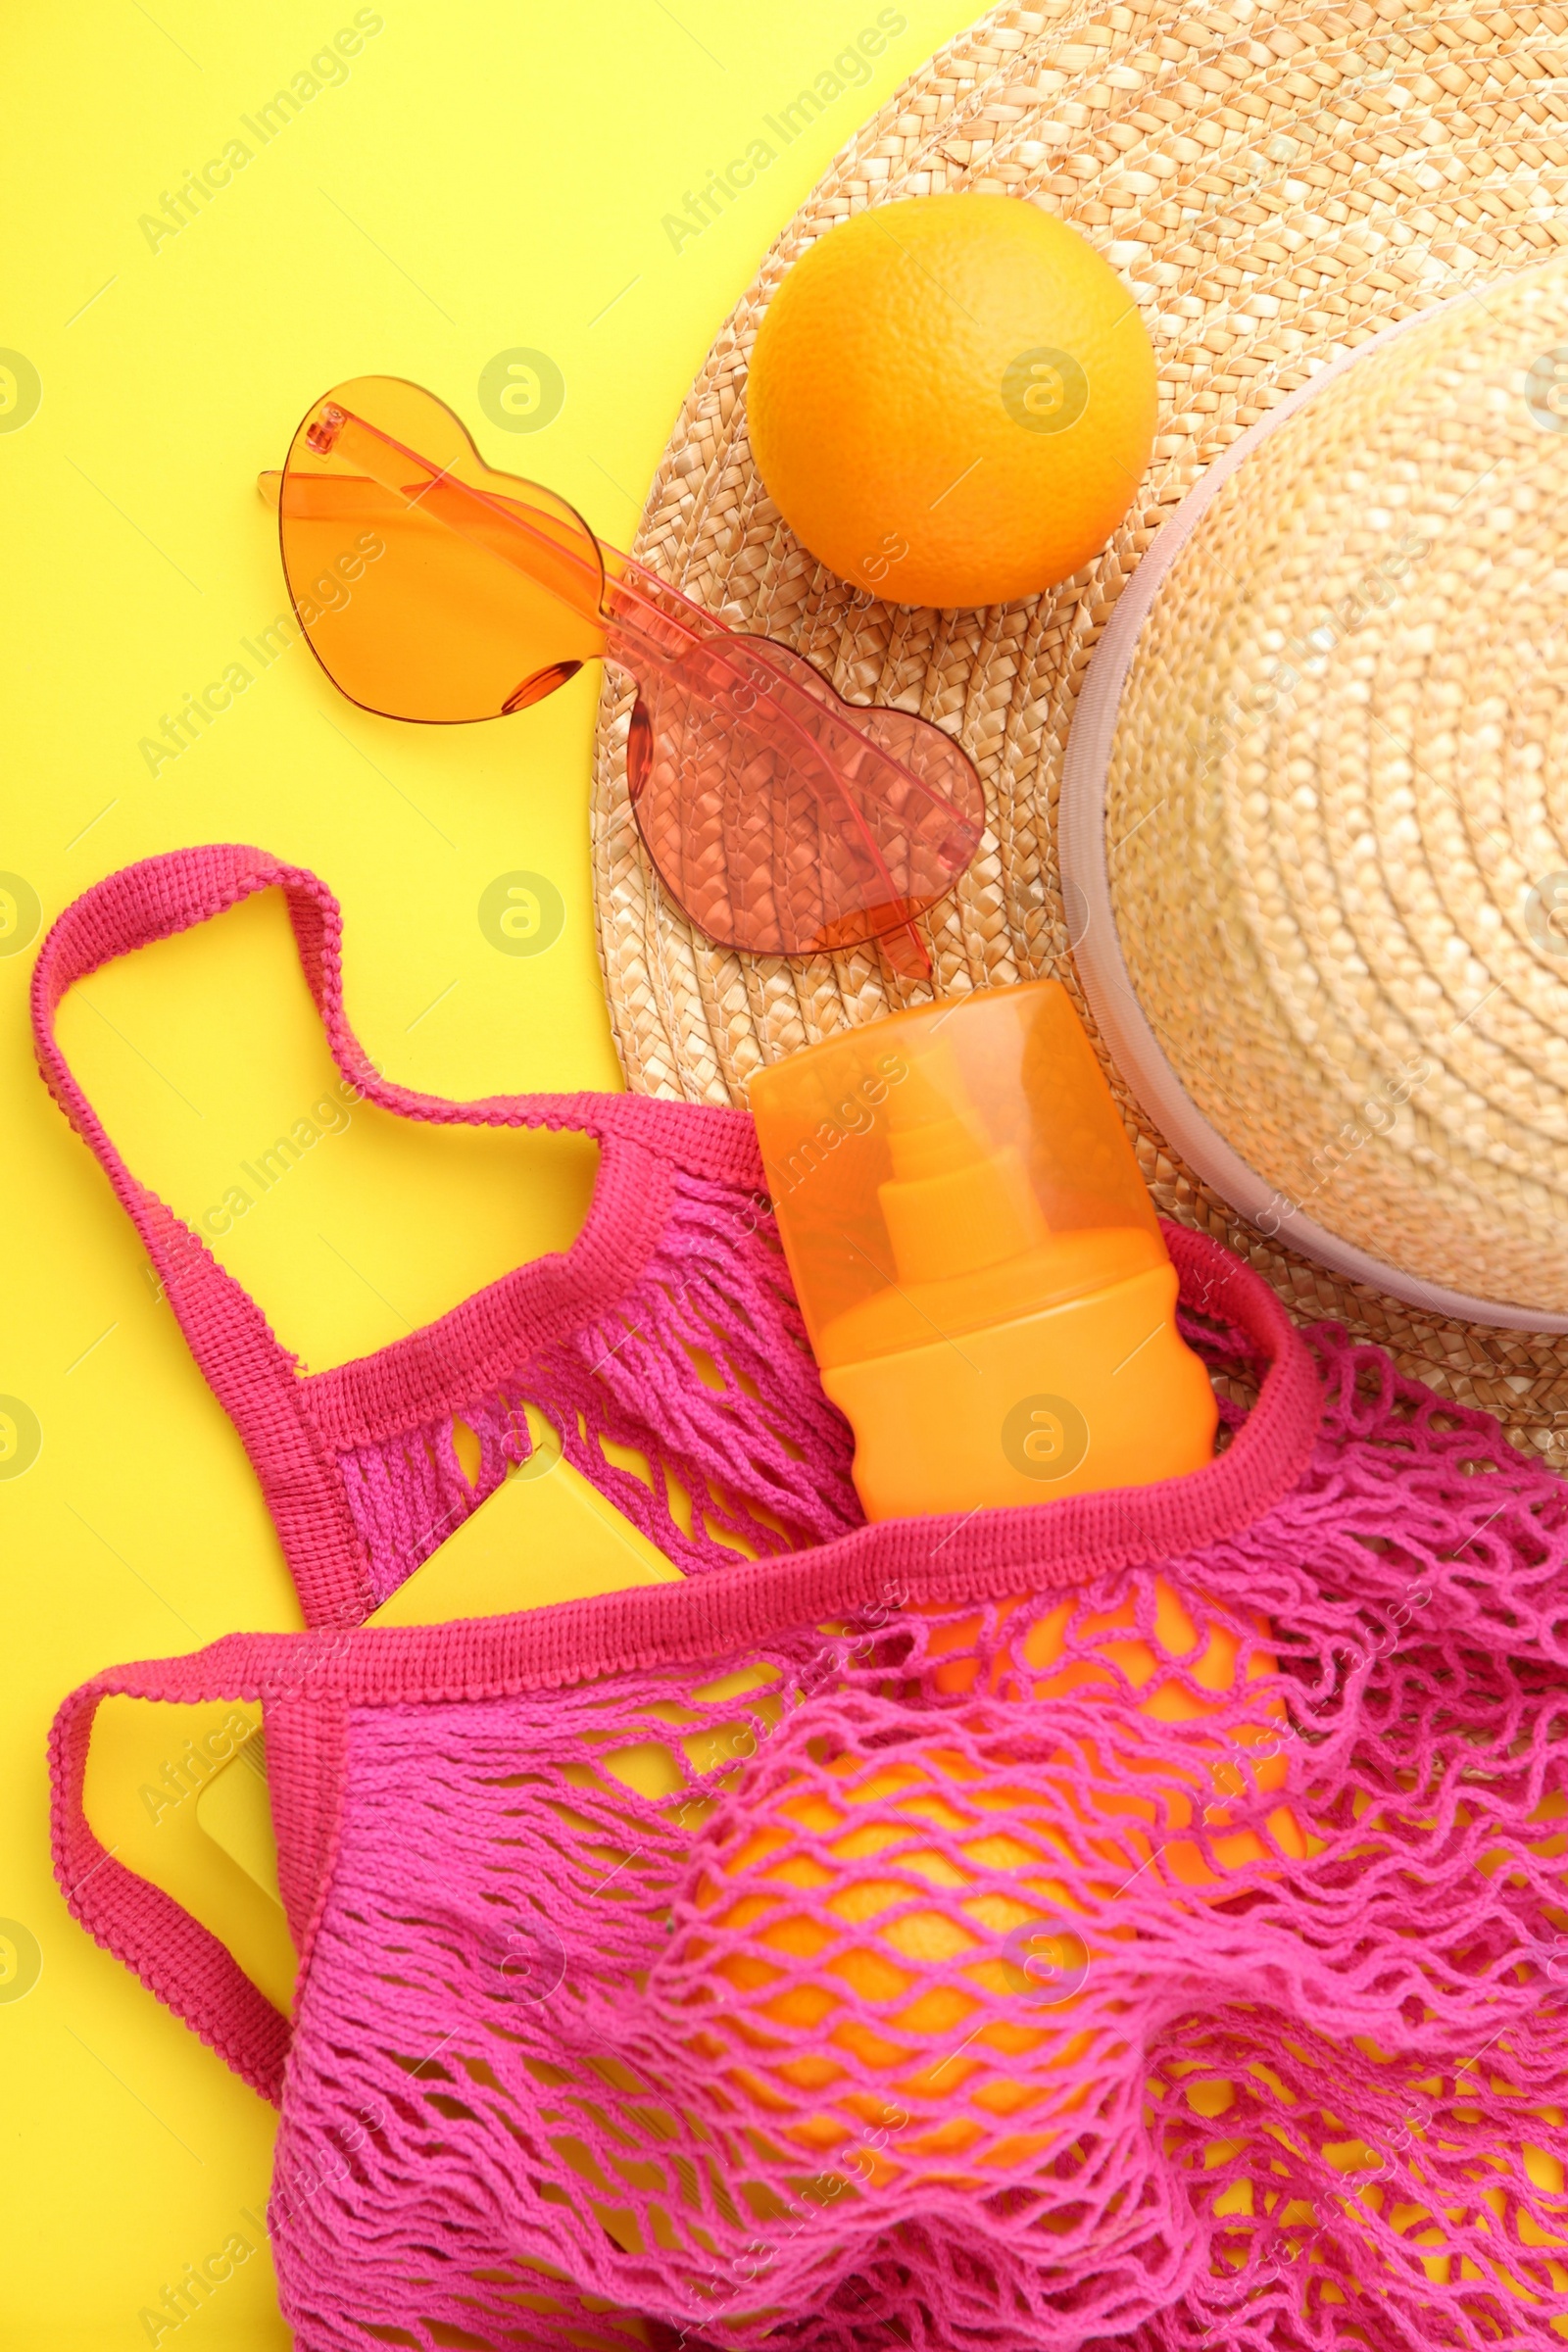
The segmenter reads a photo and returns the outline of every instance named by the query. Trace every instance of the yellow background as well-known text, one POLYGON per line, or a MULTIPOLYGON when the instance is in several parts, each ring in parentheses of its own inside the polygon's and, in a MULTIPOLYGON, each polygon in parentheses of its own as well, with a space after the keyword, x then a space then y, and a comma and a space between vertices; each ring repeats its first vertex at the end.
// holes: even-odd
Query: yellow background
MULTIPOLYGON (((137 221, 241 129, 356 14, 346 0, 238 12, 202 0, 93 0, 66 11, 13 11, 0 53, 10 103, 0 340, 39 371, 42 406, 0 443, 7 573, 0 870, 24 876, 48 920, 89 882, 131 859, 192 842, 246 840, 318 869, 344 902, 350 1015, 389 1074, 444 1094, 617 1084, 591 936, 586 809, 594 674, 517 719, 470 730, 400 728, 348 707, 296 646, 155 779, 137 747, 282 607, 273 520, 252 487, 320 390, 366 369, 410 374, 458 407, 494 464, 546 478, 612 540, 626 541, 685 387, 766 245, 858 123, 973 12, 959 0, 902 0, 908 28, 714 223, 674 251, 662 222, 877 16, 874 0, 613 0, 602 7, 387 0, 381 32, 177 235, 151 248, 137 221), (498 954, 476 919, 485 886, 516 868, 548 875, 565 901, 565 929, 546 955, 498 954), (565 378, 562 412, 539 433, 501 433, 478 410, 485 363, 516 346, 547 351, 565 378)), ((298 1623, 274 1540, 240 1446, 144 1276, 136 1236, 35 1078, 24 1005, 32 942, 0 959, 5 1264, 0 1393, 25 1399, 43 1428, 38 1459, 0 1488, 8 1607, 0 1913, 37 1937, 43 1971, 21 1999, 0 1939, 0 2340, 19 2351, 146 2344, 142 2312, 265 2206, 272 2114, 70 1921, 49 1873, 43 1740, 60 1696, 106 1663, 180 1652, 230 1629, 298 1623)), ((381 1344, 575 1227, 593 1171, 578 1145, 411 1132, 363 1109, 311 1152, 219 1249, 313 1368, 381 1344)), ((65 1011, 66 1050, 132 1165, 192 1218, 321 1096, 332 1075, 271 898, 91 979, 65 1011)), ((256 2352, 287 2342, 260 2250, 176 2333, 185 2342, 256 2352)))

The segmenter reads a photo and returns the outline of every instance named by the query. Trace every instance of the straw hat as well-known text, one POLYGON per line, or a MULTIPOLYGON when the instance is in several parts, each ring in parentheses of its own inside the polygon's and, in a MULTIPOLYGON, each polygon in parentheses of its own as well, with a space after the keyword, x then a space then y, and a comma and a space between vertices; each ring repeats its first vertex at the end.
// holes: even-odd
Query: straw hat
MULTIPOLYGON (((1071 948, 1096 949, 1087 897, 1064 902, 1056 835, 1065 750, 1091 656, 1160 525, 1241 436, 1387 327, 1476 290, 1430 327, 1463 345, 1462 316, 1502 340, 1448 372, 1477 405, 1513 397, 1516 444, 1547 468, 1568 447, 1499 384, 1560 297, 1551 271, 1516 316, 1506 280, 1568 243, 1568 139, 1556 136, 1568 29, 1544 9, 1315 6, 1178 12, 1169 0, 1098 9, 999 8, 913 76, 842 156, 764 262, 685 402, 636 541, 641 558, 734 625, 769 633, 817 661, 851 700, 899 703, 956 729, 985 783, 992 832, 963 884, 927 926, 940 995, 1056 973, 1086 1004, 1071 948), (746 358, 763 307, 790 262, 837 220, 867 203, 951 189, 1012 193, 1061 214, 1104 252, 1137 296, 1159 362, 1162 411, 1152 465, 1127 520, 1100 559, 1057 589, 1021 605, 947 613, 881 606, 819 567, 778 517, 752 464, 745 431, 746 358)), ((1567 1018, 1553 1010, 1557 854, 1542 782, 1554 689, 1512 669, 1550 636, 1545 609, 1520 628, 1516 595, 1422 560, 1374 616, 1381 657, 1359 636, 1338 658, 1359 700, 1308 675, 1245 745, 1203 733, 1209 783, 1269 763, 1268 808, 1298 793, 1301 730, 1332 713, 1336 790, 1370 817, 1374 852, 1256 812, 1252 788, 1190 838, 1166 808, 1116 853, 1104 944, 1157 912, 1164 939, 1183 916, 1206 1024, 1133 950, 1127 972, 1174 1073, 1210 1125, 1264 1188, 1260 1199, 1151 1113, 1150 1067, 1111 1073, 1158 1205, 1242 1249, 1300 1316, 1335 1315, 1455 1400, 1484 1404, 1554 1460, 1568 1460, 1568 1281, 1530 1263, 1531 1237, 1551 1228, 1568 1129, 1555 1102, 1567 1018), (1443 603, 1448 702, 1472 651, 1524 722, 1444 736, 1423 704, 1421 750, 1465 810, 1440 829, 1441 793, 1372 765, 1364 661, 1386 663, 1391 728, 1440 667, 1423 635, 1399 636, 1413 595, 1429 631, 1443 603), (1313 1160, 1384 1078, 1388 1055, 1440 1062, 1375 1136, 1319 1190, 1313 1160), (1492 952, 1506 939, 1509 978, 1439 1055, 1423 1004, 1434 983, 1458 1017, 1503 970, 1492 952), (1288 923, 1348 958, 1338 991, 1274 937, 1288 923), (1216 958, 1233 906, 1253 927, 1243 982, 1216 958), (1214 1009, 1228 1019, 1222 1079, 1200 1086, 1214 1009), (1481 757, 1487 822, 1509 847, 1501 861, 1470 815, 1481 757), (1299 1046, 1331 998, 1338 1026, 1330 1045, 1299 1046), (1484 1214, 1494 1177, 1509 1197, 1495 1231, 1484 1214), (1268 1049, 1253 1063, 1238 989, 1268 1049), (1482 1320, 1500 1304, 1534 1330, 1482 1320)), ((660 896, 629 818, 623 763, 631 692, 611 677, 601 709, 593 812, 600 941, 617 1049, 634 1090, 734 1102, 760 1063, 925 995, 867 952, 787 966, 713 950, 660 896)), ((1225 721, 1224 691, 1265 644, 1233 582, 1217 641, 1199 567, 1219 537, 1200 519, 1154 614, 1100 747, 1116 841, 1140 817, 1139 750, 1192 745, 1168 711, 1163 670, 1195 683, 1225 721)), ((1430 448, 1369 521, 1322 461, 1310 518, 1320 559, 1352 564, 1356 531, 1416 531, 1444 460, 1441 386, 1407 371, 1430 448)), ((1269 595, 1301 598, 1301 581, 1245 487, 1250 469, 1315 436, 1319 399, 1351 434, 1383 409, 1350 364, 1245 460, 1219 494, 1259 516, 1250 556, 1268 563, 1269 595)), ((1488 533, 1494 579, 1547 580, 1550 508, 1532 510, 1516 576, 1488 533)), ((1404 367, 1425 322, 1366 359, 1368 374, 1404 367)))
POLYGON ((1568 1332, 1568 797, 1562 758, 1568 677, 1568 256, 1386 331, 1250 428, 1180 507, 1117 606, 1080 693, 1064 772, 1057 844, 1079 972, 1115 1063, 1170 1145, 1261 1231, 1431 1311, 1557 1334, 1568 1332))

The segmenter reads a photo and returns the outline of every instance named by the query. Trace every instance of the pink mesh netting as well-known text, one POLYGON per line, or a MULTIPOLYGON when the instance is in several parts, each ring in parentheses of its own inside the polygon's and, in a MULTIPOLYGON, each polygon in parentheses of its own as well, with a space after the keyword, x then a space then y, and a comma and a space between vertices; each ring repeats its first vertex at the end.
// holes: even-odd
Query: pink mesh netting
POLYGON ((663 1232, 637 1284, 609 1310, 520 1360, 448 1411, 337 1453, 350 1511, 365 1546, 372 1597, 381 1602, 535 1449, 524 1407, 536 1404, 560 1436, 564 1456, 688 1575, 731 1560, 827 1541, 862 1517, 850 1476, 851 1433, 823 1397, 769 1210, 755 1192, 676 1170, 663 1232), (471 1429, 482 1446, 478 1476, 469 1480, 454 1448, 454 1418, 471 1429), (640 1459, 632 1468, 606 1451, 607 1443, 640 1459))
POLYGON ((333 1752, 309 1768, 337 1792, 334 1835, 304 1873, 296 1797, 279 1809, 308 1962, 284 2082, 271 2224, 284 2309, 304 2352, 368 2352, 369 2346, 780 2346, 1024 2352, 1119 2340, 1155 2348, 1543 2344, 1568 2313, 1564 2110, 1562 1658, 1568 1638, 1566 1493, 1477 1413, 1455 1414, 1328 1326, 1313 1335, 1328 1404, 1306 1475, 1259 1517, 1199 1549, 1025 1596, 924 1600, 906 1562, 869 1610, 562 1690, 486 1692, 472 1670, 346 1699, 270 1667, 270 1757, 333 1752))
POLYGON ((843 1429, 820 1396, 764 1216, 754 1138, 739 1115, 620 1098, 509 1098, 453 1105, 382 1082, 343 1017, 336 904, 315 878, 244 849, 156 858, 97 886, 62 917, 39 958, 33 1004, 43 1072, 133 1216, 208 1377, 245 1434, 313 1624, 348 1627, 528 1449, 526 1402, 548 1409, 571 1457, 699 1578, 453 1627, 232 1638, 195 1658, 100 1675, 63 1707, 54 1737, 56 1869, 74 1912, 282 2110, 270 2226, 284 2307, 303 2352, 394 2345, 1027 2352, 1122 2340, 1152 2352, 1542 2343, 1568 2332, 1564 1704, 1568 1492, 1478 1414, 1452 1411, 1326 1326, 1314 1336, 1326 1402, 1273 1295, 1213 1244, 1167 1227, 1188 1320, 1233 1396, 1268 1362, 1255 1408, 1227 1405, 1230 1450, 1191 1479, 1019 1510, 855 1529, 843 1429), (306 974, 343 1072, 383 1107, 425 1119, 575 1127, 600 1141, 600 1183, 579 1239, 374 1356, 306 1379, 197 1238, 124 1169, 58 1054, 52 1020, 65 989, 106 959, 273 886, 287 893, 306 974), (80 1807, 91 1713, 107 1690, 170 1699, 262 1697, 283 1891, 303 1969, 291 2027, 208 1933, 98 1844, 80 1807), (453 1421, 479 1437, 479 1478, 462 1478, 453 1421))

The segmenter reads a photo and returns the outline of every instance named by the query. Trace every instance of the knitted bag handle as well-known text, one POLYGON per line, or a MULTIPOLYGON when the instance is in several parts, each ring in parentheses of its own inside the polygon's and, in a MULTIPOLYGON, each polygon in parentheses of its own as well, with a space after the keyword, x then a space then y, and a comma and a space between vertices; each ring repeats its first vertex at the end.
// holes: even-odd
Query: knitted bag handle
POLYGON ((789 1629, 839 1621, 887 1602, 979 1601, 1024 1591, 1073 1589, 1117 1570, 1190 1559, 1250 1528, 1297 1487, 1310 1462, 1324 1404, 1313 1355, 1273 1291, 1245 1262, 1202 1234, 1164 1225, 1185 1309, 1232 1328, 1249 1356, 1266 1366, 1256 1402, 1236 1429, 1230 1447, 1201 1469, 1152 1486, 1084 1494, 1036 1506, 869 1524, 825 1545, 750 1562, 675 1585, 647 1586, 483 1620, 306 1635, 230 1635, 193 1656, 106 1670, 63 1702, 50 1737, 55 1872, 74 1916, 266 2098, 278 2099, 291 2030, 211 1932, 105 1849, 87 1822, 81 1797, 92 1723, 102 1698, 117 1693, 169 1701, 262 1700, 266 1723, 269 1782, 278 1833, 280 1890, 304 1970, 331 1878, 350 1711, 555 1690, 672 1663, 690 1665, 697 1680, 789 1629))
POLYGON ((238 1430, 267 1494, 310 1624, 357 1622, 371 1607, 364 1552, 325 1443, 304 1403, 296 1358, 282 1348, 254 1300, 213 1256, 204 1239, 127 1168, 65 1060, 54 1031, 59 1005, 71 987, 123 953, 183 932, 269 888, 285 897, 304 973, 339 1071, 368 1100, 390 1112, 427 1122, 538 1128, 586 1134, 600 1143, 602 1157, 591 1212, 575 1243, 542 1276, 540 1260, 508 1278, 514 1290, 547 1291, 557 1320, 571 1318, 574 1298, 590 1303, 657 1209, 671 1166, 760 1187, 761 1171, 751 1121, 743 1111, 601 1093, 502 1096, 462 1102, 415 1092, 380 1076, 343 1011, 339 903, 318 877, 252 847, 218 845, 174 852, 126 867, 92 886, 57 918, 38 956, 30 995, 35 1047, 42 1077, 69 1120, 95 1153, 145 1247, 200 1369, 238 1430))
MULTIPOLYGON (((122 954, 178 934, 227 910, 263 889, 279 888, 285 898, 305 976, 338 1068, 364 1095, 387 1110, 427 1122, 525 1126, 587 1134, 599 1140, 655 1135, 664 1151, 700 1172, 712 1166, 712 1135, 695 1140, 699 1128, 730 1126, 737 1138, 751 1126, 744 1113, 720 1111, 716 1120, 705 1120, 698 1106, 686 1104, 688 1136, 649 1117, 650 1098, 590 1092, 492 1097, 462 1102, 410 1090, 382 1078, 365 1052, 344 1012, 341 963, 342 916, 337 900, 318 875, 244 845, 219 844, 168 853, 125 867, 90 887, 59 915, 38 954, 30 995, 35 1047, 44 1081, 74 1126, 95 1152, 151 1251, 167 1250, 166 1232, 143 1224, 149 1193, 132 1178, 67 1065, 53 1032, 58 1006, 71 987, 122 954)), ((756 1163, 755 1149, 740 1152, 738 1173, 749 1177, 756 1163)))
MULTIPOLYGON (((98 1839, 87 1819, 82 1795, 93 1722, 102 1699, 117 1695, 170 1702, 197 1702, 217 1695, 254 1700, 260 1693, 248 1677, 214 1674, 206 1651, 185 1659, 139 1663, 102 1673, 63 1703, 50 1734, 54 1872, 70 1909, 100 1945, 121 1960, 265 2099, 278 2103, 291 2031, 289 2022, 244 1973, 221 1941, 166 1891, 133 1872, 98 1839)), ((312 1636, 283 1638, 308 1642, 312 1636)))

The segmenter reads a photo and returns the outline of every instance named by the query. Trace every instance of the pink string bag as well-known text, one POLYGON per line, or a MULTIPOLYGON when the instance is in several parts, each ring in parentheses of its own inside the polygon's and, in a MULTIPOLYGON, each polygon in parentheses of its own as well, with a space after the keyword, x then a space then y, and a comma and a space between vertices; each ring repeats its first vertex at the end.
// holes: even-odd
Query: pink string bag
MULTIPOLYGON (((1191 1478, 1035 1508, 815 1533, 796 1495, 794 1547, 664 1586, 455 1626, 231 1637, 190 1658, 107 1672, 67 1700, 54 1731, 56 1869, 76 1916, 281 2110, 270 2222, 284 2312, 304 2352, 381 2346, 967 2348, 1547 2344, 1568 2319, 1564 2072, 1566 1492, 1478 1413, 1451 1410, 1328 1325, 1302 1337, 1261 1280, 1204 1237, 1167 1226, 1189 1335, 1250 1408, 1225 1404, 1226 1449, 1191 1478), (294 2019, 285 2022, 204 1929, 103 1853, 80 1809, 90 1720, 107 1693, 262 1701, 284 1897, 302 1961, 294 2019)), ((747 1402, 790 1439, 778 1486, 841 1474, 773 1259, 759 1274, 795 1358, 762 1363, 747 1402)), ((645 1147, 670 1163, 728 1132, 738 1195, 760 1182, 740 1122, 650 1102, 645 1147)), ((719 1305, 705 1292, 706 1349, 723 1366, 756 1347, 753 1294, 719 1305)), ((670 1348, 662 1388, 619 1403, 653 1444, 692 1387, 670 1348)), ((715 1483, 745 1492, 752 1440, 739 1405, 715 1483)), ((293 891, 308 973, 323 893, 270 868, 293 891)), ((598 1101, 554 1116, 612 1131, 598 1101)), ((601 1339, 631 1330, 620 1302, 602 1307, 601 1339)))

